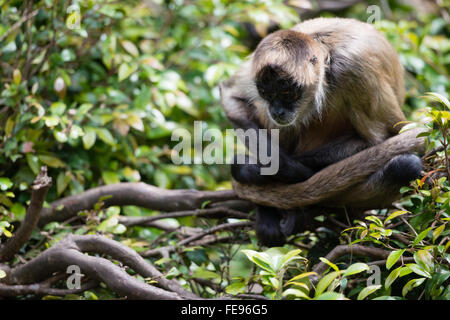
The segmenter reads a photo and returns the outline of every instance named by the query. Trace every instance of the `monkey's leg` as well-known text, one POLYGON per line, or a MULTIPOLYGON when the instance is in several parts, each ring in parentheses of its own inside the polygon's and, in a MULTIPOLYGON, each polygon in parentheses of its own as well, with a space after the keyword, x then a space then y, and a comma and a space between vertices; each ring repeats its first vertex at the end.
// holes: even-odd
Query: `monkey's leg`
POLYGON ((370 176, 366 181, 351 188, 339 196, 331 200, 331 202, 340 203, 348 207, 355 208, 365 208, 369 209, 390 206, 392 202, 398 199, 400 195, 398 190, 403 186, 407 186, 409 182, 420 177, 422 166, 422 162, 420 158, 413 154, 403 154, 395 157, 386 163, 384 167, 370 176))
POLYGON ((322 223, 314 219, 318 215, 326 213, 326 209, 319 207, 313 207, 299 208, 287 210, 279 209, 271 207, 257 206, 255 228, 258 239, 260 244, 268 246, 281 246, 286 242, 286 238, 290 235, 305 231, 306 230, 314 230, 322 224, 322 223))
MULTIPOLYGON (((334 200, 337 204, 339 202, 347 208, 345 211, 351 216, 350 211, 357 209, 368 209, 388 207, 399 197, 399 189, 420 176, 422 168, 422 162, 420 158, 413 154, 403 154, 395 157, 386 163, 384 167, 370 176, 367 181, 352 188, 334 200)), ((322 208, 306 207, 301 209, 285 210, 278 209, 278 213, 280 218, 279 225, 281 233, 286 237, 307 230, 313 230, 317 225, 314 220, 315 215, 320 214, 320 210, 327 212, 339 209, 337 208, 322 208)))
POLYGON ((261 206, 257 206, 256 214, 255 229, 257 237, 261 245, 270 246, 280 246, 284 244, 286 240, 286 236, 282 232, 280 228, 280 223, 282 216, 280 210, 272 207, 261 206))

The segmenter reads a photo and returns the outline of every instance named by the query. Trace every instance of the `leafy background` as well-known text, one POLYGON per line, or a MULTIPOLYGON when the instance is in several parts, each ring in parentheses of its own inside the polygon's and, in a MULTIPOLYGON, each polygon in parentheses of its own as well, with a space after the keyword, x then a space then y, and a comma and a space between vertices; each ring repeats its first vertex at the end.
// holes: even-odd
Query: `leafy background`
MULTIPOLYGON (((231 75, 251 51, 255 32, 262 37, 274 23, 286 28, 300 21, 298 10, 308 4, 315 8, 315 1, 297 1, 255 0, 242 2, 222 0, 176 1, 101 1, 97 0, 67 1, 0 1, 0 233, 4 241, 24 217, 32 183, 41 165, 47 165, 54 182, 47 198, 48 202, 101 185, 130 181, 141 181, 168 189, 191 188, 209 190, 231 189, 229 169, 226 165, 173 165, 170 159, 172 131, 177 128, 193 129, 194 120, 202 120, 211 128, 225 129, 230 126, 219 103, 218 83, 231 75), (82 22, 77 30, 69 28, 78 21, 82 22), (74 3, 81 11, 72 11, 74 3), (253 34, 248 29, 249 22, 253 27, 253 34)), ((413 231, 404 225, 386 228, 386 217, 393 212, 386 210, 369 213, 373 217, 341 235, 340 241, 345 244, 356 239, 416 257, 413 267, 402 265, 405 280, 392 294, 391 286, 365 289, 366 264, 355 267, 359 275, 349 291, 346 278, 353 275, 347 262, 340 268, 332 264, 323 288, 315 291, 316 298, 328 288, 327 298, 355 297, 363 290, 372 297, 404 297, 411 289, 410 298, 424 297, 421 290, 412 288, 428 283, 426 298, 449 299, 448 279, 449 213, 450 187, 445 177, 430 184, 420 180, 405 188, 400 212, 407 217, 413 231), (389 241, 392 232, 412 235, 411 244, 389 241)), ((382 21, 375 23, 395 47, 406 70, 407 96, 404 110, 410 120, 419 120, 428 127, 429 150, 443 146, 427 164, 427 171, 449 171, 445 158, 448 141, 448 104, 450 54, 448 2, 431 11, 420 10, 413 4, 393 0, 388 2, 390 11, 382 10, 382 21), (422 96, 427 92, 438 93, 428 100, 422 96)), ((295 246, 269 251, 264 258, 252 232, 247 244, 193 248, 155 263, 171 277, 176 277, 188 287, 190 278, 205 278, 232 294, 245 293, 258 284, 267 298, 312 298, 306 275, 287 283, 285 272, 294 277, 308 272, 308 250, 293 253, 295 246), (278 264, 276 258, 286 254, 287 265, 278 264), (262 264, 261 259, 276 259, 262 264)), ((161 230, 142 227, 125 228, 110 218, 119 215, 139 216, 152 215, 153 211, 132 206, 97 209, 100 219, 82 226, 53 223, 33 233, 32 244, 21 250, 22 259, 30 259, 68 233, 87 234, 100 231, 139 250, 161 236, 161 230)), ((367 1, 336 13, 321 11, 320 16, 345 16, 367 21, 367 5, 380 5, 379 1, 367 1)), ((309 243, 308 248, 322 240, 336 242, 339 235, 330 240, 319 231, 312 230, 293 239, 293 243, 309 243)), ((87 294, 68 298, 113 298, 114 293, 102 288, 87 294)), ((174 225, 202 226, 199 218, 170 219, 174 225)), ((199 285, 199 293, 207 298, 218 295, 222 291, 199 285)), ((383 267, 383 280, 393 274, 383 267)), ((175 237, 167 236, 164 241, 174 241, 175 237)))

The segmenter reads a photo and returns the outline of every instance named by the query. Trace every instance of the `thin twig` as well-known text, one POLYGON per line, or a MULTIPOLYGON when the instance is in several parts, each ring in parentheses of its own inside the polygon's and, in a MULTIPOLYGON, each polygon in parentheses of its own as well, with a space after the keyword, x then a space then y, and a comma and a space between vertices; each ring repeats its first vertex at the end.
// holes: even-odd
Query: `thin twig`
POLYGON ((20 28, 23 23, 37 15, 39 11, 40 10, 36 9, 29 14, 24 16, 12 26, 9 28, 7 32, 0 37, 0 42, 1 42, 6 39, 9 35, 17 29, 20 28))

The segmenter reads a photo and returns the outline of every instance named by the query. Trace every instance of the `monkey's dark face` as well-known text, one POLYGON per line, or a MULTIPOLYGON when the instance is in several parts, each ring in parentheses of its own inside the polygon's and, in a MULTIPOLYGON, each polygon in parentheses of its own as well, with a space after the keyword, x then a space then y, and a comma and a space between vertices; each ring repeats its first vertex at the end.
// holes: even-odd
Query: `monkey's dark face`
POLYGON ((298 115, 298 102, 301 98, 302 94, 302 87, 300 86, 290 77, 278 67, 270 66, 266 66, 258 72, 256 79, 256 86, 260 97, 267 101, 269 105, 268 111, 272 119, 279 125, 283 125, 283 126, 291 124, 295 121, 298 115))

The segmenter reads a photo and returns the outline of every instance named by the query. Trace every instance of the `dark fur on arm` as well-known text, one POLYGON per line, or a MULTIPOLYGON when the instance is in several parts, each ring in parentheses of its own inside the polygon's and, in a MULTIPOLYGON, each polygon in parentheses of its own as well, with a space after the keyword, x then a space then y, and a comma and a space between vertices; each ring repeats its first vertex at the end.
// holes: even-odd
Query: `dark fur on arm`
MULTIPOLYGON (((310 177, 316 172, 303 164, 297 159, 295 159, 290 156, 283 150, 279 147, 279 171, 274 175, 261 175, 260 171, 261 167, 258 160, 256 164, 250 164, 247 158, 246 160, 246 164, 233 164, 231 167, 231 173, 234 179, 242 183, 261 184, 265 184, 276 181, 286 183, 295 183, 307 180, 310 177)), ((241 113, 238 117, 229 117, 234 128, 246 130, 255 130, 258 143, 260 142, 259 130, 261 126, 256 120, 252 119, 251 114, 248 110, 250 103, 244 99, 233 97, 234 103, 240 104, 240 110, 248 115, 243 118, 241 113)), ((270 137, 267 137, 268 140, 266 144, 270 149, 270 137)), ((270 154, 271 150, 269 149, 267 154, 270 154)))
POLYGON ((323 146, 316 150, 306 152, 297 157, 294 158, 295 161, 298 161, 311 168, 318 170, 340 161, 353 155, 369 147, 369 144, 361 138, 353 136, 345 136, 323 146))

